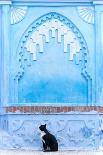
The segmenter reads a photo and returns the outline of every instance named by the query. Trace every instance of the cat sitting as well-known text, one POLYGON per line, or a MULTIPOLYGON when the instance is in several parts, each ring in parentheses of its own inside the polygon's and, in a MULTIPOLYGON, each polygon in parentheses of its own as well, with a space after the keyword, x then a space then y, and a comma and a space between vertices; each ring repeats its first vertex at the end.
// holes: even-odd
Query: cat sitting
POLYGON ((51 134, 46 128, 46 123, 45 125, 41 125, 39 128, 41 133, 41 135, 43 146, 43 152, 49 152, 54 151, 58 151, 58 143, 54 135, 51 134))

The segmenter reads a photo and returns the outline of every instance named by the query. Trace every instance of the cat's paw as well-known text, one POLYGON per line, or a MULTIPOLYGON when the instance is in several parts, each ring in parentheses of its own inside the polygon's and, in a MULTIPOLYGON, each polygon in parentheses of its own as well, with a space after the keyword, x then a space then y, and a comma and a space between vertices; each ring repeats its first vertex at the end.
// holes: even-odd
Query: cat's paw
POLYGON ((43 149, 42 149, 43 152, 47 151, 43 149))
POLYGON ((48 149, 44 150, 41 151, 45 152, 49 152, 51 150, 46 150, 48 149))

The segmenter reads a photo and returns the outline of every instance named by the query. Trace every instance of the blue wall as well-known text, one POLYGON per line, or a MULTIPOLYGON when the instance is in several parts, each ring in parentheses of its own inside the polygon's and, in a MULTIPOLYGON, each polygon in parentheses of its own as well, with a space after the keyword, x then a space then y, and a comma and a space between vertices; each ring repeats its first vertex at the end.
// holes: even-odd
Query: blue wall
POLYGON ((69 63, 69 54, 63 52, 63 43, 57 43, 57 38, 50 38, 50 43, 46 43, 44 48, 44 52, 42 53, 38 53, 37 56, 37 61, 32 62, 31 66, 26 68, 25 72, 19 83, 19 102, 44 103, 59 103, 66 104, 70 102, 75 104, 82 103, 86 104, 87 102, 87 82, 85 78, 81 75, 81 69, 79 65, 75 66, 75 62, 71 61, 69 63))
MULTIPOLYGON (((103 65, 103 49, 102 51, 103 43, 103 5, 102 1, 81 0, 67 0, 59 2, 47 2, 47 0, 35 3, 35 0, 13 0, 11 1, 7 0, 5 1, 0 1, 0 38, 3 38, 0 42, 0 68, 1 72, 0 77, 0 107, 16 105, 18 106, 25 105, 47 105, 45 104, 54 105, 77 105, 75 106, 97 105, 102 106, 103 96, 103 75, 102 71, 103 65), (53 24, 51 28, 51 23, 54 19, 59 26, 55 30, 55 34, 53 24), (42 25, 45 29, 40 31, 42 25), (43 34, 45 30, 46 35, 43 34), (40 38, 42 34, 43 39, 40 38), (50 23, 48 26, 45 24, 50 23), (67 37, 68 33, 70 37, 67 37)), ((3 113, 0 108, 0 148, 13 149, 17 148, 22 149, 31 149, 38 150, 42 149, 42 145, 40 139, 38 131, 38 125, 46 123, 49 130, 56 135, 59 143, 59 149, 80 149, 93 149, 91 150, 99 149, 100 145, 103 147, 102 139, 103 119, 95 112, 82 113, 78 112, 62 113, 49 113, 51 114, 43 113, 33 114, 29 113, 23 114, 19 111, 16 113, 3 113)))
MULTIPOLYGON (((0 20, 2 20, 1 31, 2 29, 2 41, 0 44, 2 47, 1 54, 2 52, 1 71, 2 69, 1 80, 2 83, 1 88, 1 104, 8 105, 19 105, 26 104, 24 105, 45 103, 48 104, 55 104, 80 105, 101 105, 103 97, 102 80, 102 41, 101 32, 102 24, 101 26, 102 20, 101 15, 103 10, 102 3, 99 6, 94 0, 92 3, 84 0, 81 4, 79 0, 77 3, 70 1, 62 3, 45 3, 41 2, 35 3, 35 1, 26 1, 26 3, 19 1, 12 1, 1 2, 2 17, 0 20), (45 41, 46 34, 44 37, 42 33, 43 40, 41 41, 37 39, 36 44, 36 53, 34 45, 36 43, 31 40, 38 36, 32 34, 39 32, 40 27, 44 26, 46 31, 46 24, 54 19, 58 21, 59 25, 61 21, 61 26, 65 32, 65 30, 70 31, 72 40, 74 35, 75 39, 70 41, 67 46, 64 45, 66 41, 62 38, 67 35, 68 32, 61 34, 62 32, 61 28, 55 29, 55 36, 52 36, 52 30, 49 30, 49 41, 45 41), (75 43, 78 43, 80 50, 76 49, 75 43), (73 51, 74 48, 74 55, 72 59, 70 58, 73 51), (62 40, 58 42, 58 34, 60 38, 62 40), (67 48, 67 52, 63 49, 67 48), (43 47, 42 51, 39 50, 43 47), (28 47, 33 45, 33 47, 28 47), (34 54, 37 53, 37 56, 34 54)), ((43 29, 41 32, 43 33, 43 29)))
MULTIPOLYGON (((1 42, 0 45, 0 71, 1 69, 1 50, 2 52, 1 47, 1 42)), ((1 17, 0 19, 0 39, 2 37, 1 33, 1 17)), ((0 104, 1 102, 1 86, 0 88, 0 104)), ((2 18, 1 11, 1 6, 0 8, 0 18, 1 16, 2 18)), ((1 85, 1 75, 0 77, 0 87, 1 85)))
POLYGON ((45 50, 43 54, 38 54, 38 60, 34 62, 32 66, 28 68, 28 69, 22 79, 20 80, 19 85, 19 95, 20 101, 18 102, 23 102, 50 103, 63 103, 65 104, 69 102, 74 103, 87 103, 87 81, 82 77, 80 68, 77 65, 75 68, 75 64, 71 61, 69 64, 67 54, 63 53, 62 46, 58 45, 54 40, 52 41, 46 45, 45 50), (75 77, 78 76, 78 79, 75 77))
POLYGON ((34 114, 28 115, 12 114, 8 114, 8 121, 3 120, 2 123, 4 123, 5 127, 5 128, 1 129, 0 130, 0 148, 5 149, 16 149, 35 150, 42 150, 42 145, 40 135, 38 128, 40 124, 47 124, 47 128, 51 133, 55 135, 58 141, 59 146, 59 150, 95 150, 99 149, 99 147, 102 141, 101 139, 102 133, 101 136, 98 130, 100 126, 99 121, 101 120, 100 119, 97 113, 93 112, 90 113, 84 113, 86 114, 78 113, 58 114, 54 114, 48 115, 50 114, 43 115, 35 114, 34 118, 34 114), (8 124, 7 128, 6 128, 6 124, 7 122, 8 124))

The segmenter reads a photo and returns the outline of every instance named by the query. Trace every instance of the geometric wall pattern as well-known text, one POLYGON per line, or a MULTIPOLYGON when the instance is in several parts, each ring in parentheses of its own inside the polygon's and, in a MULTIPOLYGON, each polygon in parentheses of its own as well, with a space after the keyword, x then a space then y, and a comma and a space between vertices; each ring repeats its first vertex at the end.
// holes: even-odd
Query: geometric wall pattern
POLYGON ((59 44, 60 43, 63 41, 61 39, 63 35, 64 37, 64 52, 67 52, 68 50, 67 48, 69 44, 70 46, 70 55, 68 56, 69 58, 67 59, 72 60, 73 60, 74 55, 76 55, 76 53, 80 52, 81 46, 80 48, 80 44, 78 40, 75 35, 76 34, 72 32, 68 26, 63 24, 62 22, 57 19, 52 19, 48 21, 47 21, 42 25, 39 26, 32 34, 30 38, 31 39, 28 39, 25 46, 27 50, 28 51, 33 54, 33 60, 37 60, 36 54, 37 48, 36 50, 36 45, 39 45, 39 52, 43 52, 44 51, 43 46, 43 36, 45 36, 45 42, 49 42, 50 39, 50 30, 52 34, 51 35, 54 39, 55 38, 56 32, 57 31, 58 31, 57 36, 59 44))

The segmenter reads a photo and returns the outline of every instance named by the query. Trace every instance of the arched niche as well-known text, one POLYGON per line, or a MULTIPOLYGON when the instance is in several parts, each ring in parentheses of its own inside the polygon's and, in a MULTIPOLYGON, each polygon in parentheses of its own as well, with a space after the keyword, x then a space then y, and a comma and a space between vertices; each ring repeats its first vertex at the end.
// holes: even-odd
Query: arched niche
POLYGON ((15 96, 14 100, 19 103, 23 103, 30 104, 28 103, 36 104, 42 103, 55 104, 81 105, 87 105, 91 100, 91 96, 89 92, 88 92, 91 88, 91 79, 88 73, 87 68, 87 60, 88 50, 87 45, 83 36, 77 27, 66 17, 58 13, 54 12, 49 12, 51 13, 46 14, 39 18, 31 24, 21 38, 19 46, 17 52, 17 57, 18 63, 17 67, 19 71, 15 73, 14 81, 15 85, 15 96))

